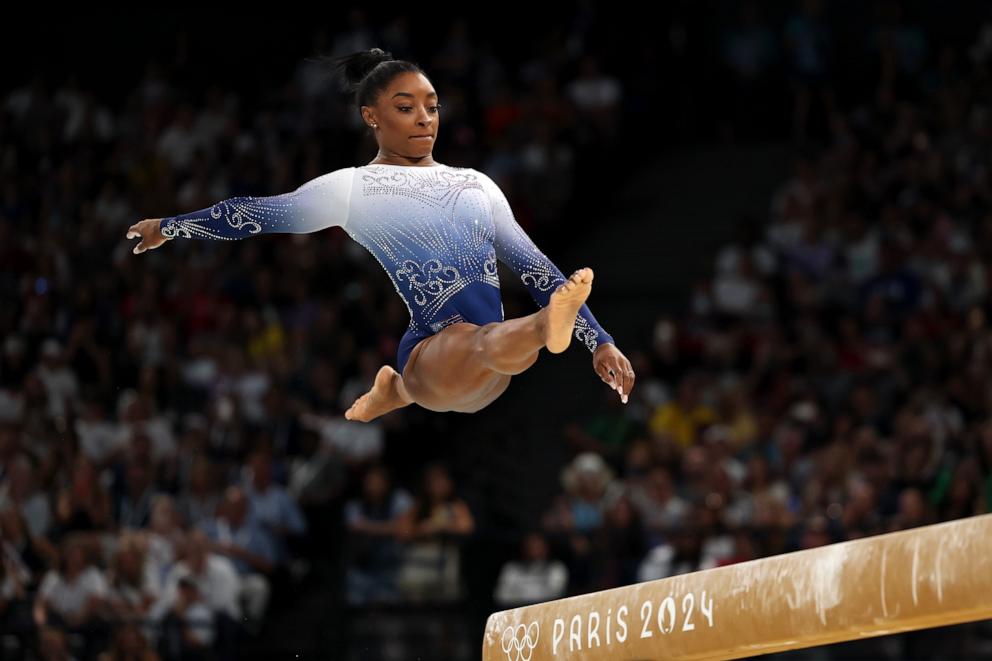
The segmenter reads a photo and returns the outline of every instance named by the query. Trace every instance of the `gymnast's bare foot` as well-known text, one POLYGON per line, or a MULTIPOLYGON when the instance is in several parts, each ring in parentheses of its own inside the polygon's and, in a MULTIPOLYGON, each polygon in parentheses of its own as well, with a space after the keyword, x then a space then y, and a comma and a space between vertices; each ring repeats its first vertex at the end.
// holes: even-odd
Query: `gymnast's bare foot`
POLYGON ((591 285, 594 275, 591 268, 586 267, 578 270, 552 294, 546 308, 547 314, 545 332, 545 344, 550 353, 561 353, 567 349, 572 337, 577 313, 591 292, 591 285))
POLYGON ((345 413, 345 419, 367 422, 393 410, 409 405, 413 401, 402 385, 402 376, 388 365, 383 365, 377 373, 371 390, 358 398, 345 413))

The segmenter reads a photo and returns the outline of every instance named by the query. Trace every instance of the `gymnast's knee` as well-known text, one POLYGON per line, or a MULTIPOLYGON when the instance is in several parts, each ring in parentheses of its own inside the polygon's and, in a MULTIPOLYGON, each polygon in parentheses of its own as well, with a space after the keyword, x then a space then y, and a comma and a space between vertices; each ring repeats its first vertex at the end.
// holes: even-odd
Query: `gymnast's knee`
POLYGON ((472 339, 472 350, 475 355, 480 356, 484 359, 488 357, 492 350, 489 341, 488 335, 498 326, 499 322, 491 322, 476 327, 472 339))

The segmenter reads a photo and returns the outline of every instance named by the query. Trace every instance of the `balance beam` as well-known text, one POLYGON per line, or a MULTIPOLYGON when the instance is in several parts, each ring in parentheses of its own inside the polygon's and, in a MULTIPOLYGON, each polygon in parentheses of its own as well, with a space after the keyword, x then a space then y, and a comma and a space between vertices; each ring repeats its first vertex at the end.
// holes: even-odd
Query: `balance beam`
POLYGON ((495 613, 488 618, 483 643, 483 661, 534 661, 603 659, 607 661, 677 659, 730 659, 925 628, 992 618, 992 514, 969 518, 726 566, 495 613))

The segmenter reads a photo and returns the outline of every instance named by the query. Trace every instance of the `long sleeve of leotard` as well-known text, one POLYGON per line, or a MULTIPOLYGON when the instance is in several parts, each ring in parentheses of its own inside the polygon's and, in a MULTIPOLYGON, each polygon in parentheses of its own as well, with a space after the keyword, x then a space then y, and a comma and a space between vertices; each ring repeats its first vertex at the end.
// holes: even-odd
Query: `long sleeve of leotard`
MULTIPOLYGON (((546 307, 553 292, 567 279, 554 263, 541 251, 518 223, 502 190, 488 175, 480 173, 485 186, 489 192, 495 229, 494 245, 497 258, 511 269, 528 289, 535 302, 541 307, 546 307)), ((614 338, 602 328, 587 305, 583 303, 576 318, 574 336, 592 352, 601 344, 608 343, 615 344, 614 338)))
POLYGON ((246 196, 229 198, 205 209, 161 219, 159 225, 162 235, 168 238, 179 237, 201 239, 236 240, 263 233, 309 233, 333 226, 346 227, 348 217, 354 168, 342 168, 310 180, 291 192, 270 196, 246 196))

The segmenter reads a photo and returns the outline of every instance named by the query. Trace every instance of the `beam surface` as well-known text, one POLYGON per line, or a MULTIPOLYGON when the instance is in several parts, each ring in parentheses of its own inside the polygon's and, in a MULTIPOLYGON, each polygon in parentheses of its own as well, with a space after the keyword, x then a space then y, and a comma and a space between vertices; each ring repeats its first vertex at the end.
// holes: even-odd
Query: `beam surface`
POLYGON ((992 618, 992 514, 881 535, 494 613, 488 618, 483 643, 483 661, 509 661, 592 660, 729 659, 899 632, 992 618))

